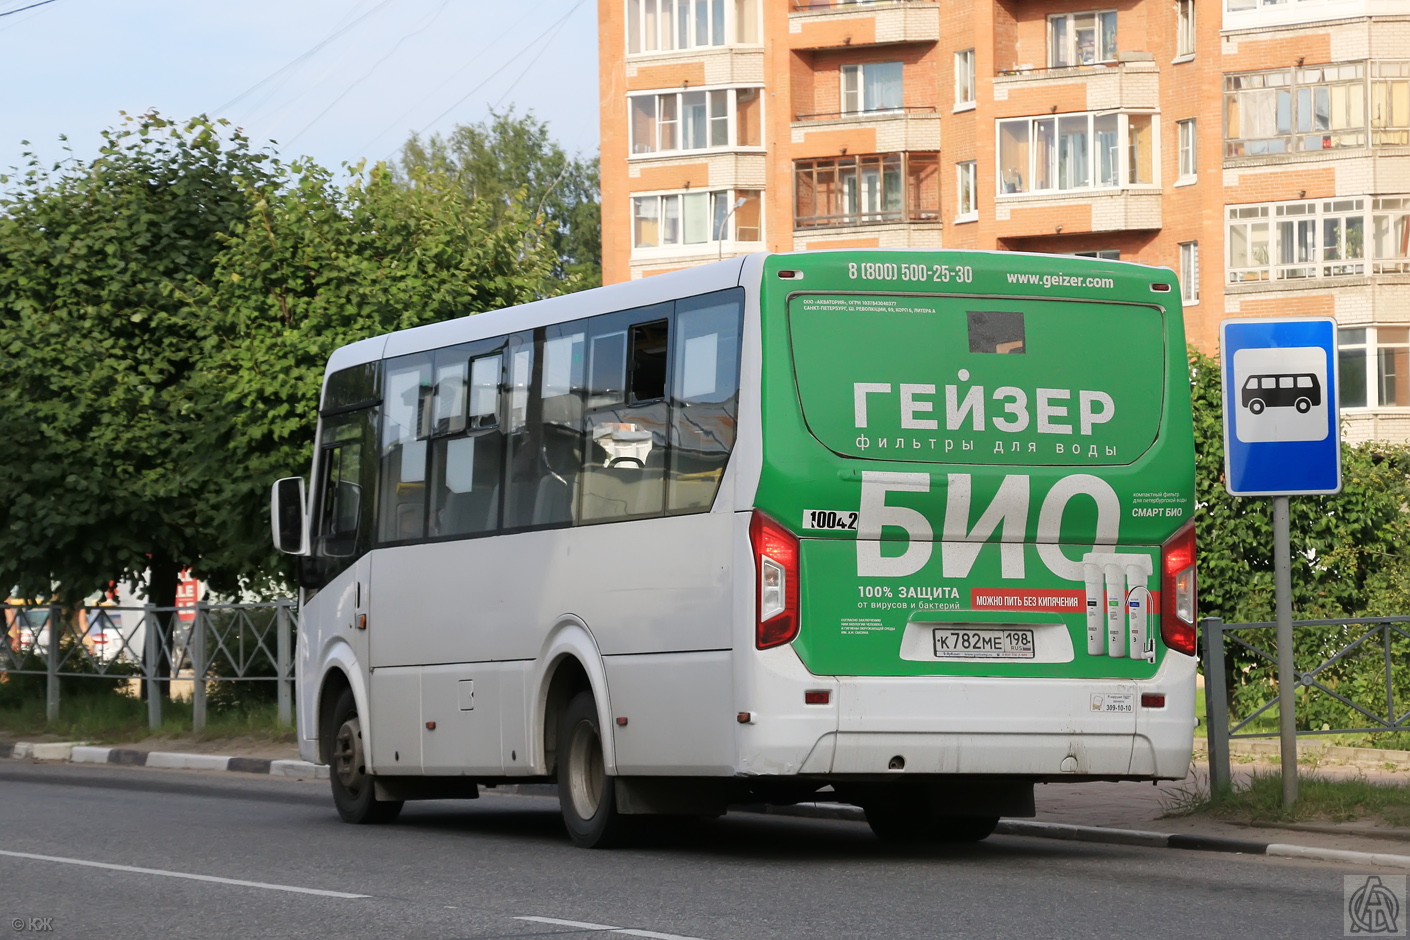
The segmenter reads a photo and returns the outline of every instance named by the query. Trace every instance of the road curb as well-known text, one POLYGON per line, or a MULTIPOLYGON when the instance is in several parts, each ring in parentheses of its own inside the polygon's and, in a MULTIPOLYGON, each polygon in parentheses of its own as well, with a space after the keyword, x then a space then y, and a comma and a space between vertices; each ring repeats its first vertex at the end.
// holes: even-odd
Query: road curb
MULTIPOLYGON (((1009 819, 1002 819, 995 830, 996 834, 1090 843, 1281 857, 1410 870, 1410 855, 1362 852, 1239 839, 1009 819)), ((23 759, 245 773, 311 779, 328 779, 329 767, 300 760, 264 759, 91 746, 73 742, 53 743, 0 743, 0 758, 23 759)), ((788 805, 757 804, 735 807, 736 811, 785 816, 864 822, 866 813, 859 807, 829 801, 788 805)), ((557 789, 550 785, 507 785, 498 792, 540 796, 549 795, 557 789)))
MULTIPOLYGON (((1362 852, 1238 839, 1042 822, 1028 820, 1002 819, 995 830, 997 834, 1092 843, 1294 858, 1410 870, 1410 855, 1362 852)), ((862 821, 866 817, 860 808, 843 804, 827 803, 808 803, 792 806, 749 806, 743 810, 798 817, 862 821)))
POLYGON ((72 742, 56 743, 0 742, 0 758, 23 759, 91 764, 108 764, 166 769, 178 769, 246 773, 307 779, 328 779, 328 767, 300 760, 250 758, 178 752, 146 751, 134 749, 93 746, 72 742))

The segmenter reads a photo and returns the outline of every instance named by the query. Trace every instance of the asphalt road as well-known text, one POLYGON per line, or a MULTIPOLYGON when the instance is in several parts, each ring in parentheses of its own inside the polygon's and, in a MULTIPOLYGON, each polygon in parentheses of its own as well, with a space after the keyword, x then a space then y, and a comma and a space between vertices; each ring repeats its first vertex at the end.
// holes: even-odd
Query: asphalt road
POLYGON ((0 775, 0 937, 183 938, 325 937, 354 938, 686 937, 713 940, 987 937, 1042 938, 1341 938, 1344 876, 1356 868, 1258 857, 1093 845, 996 836, 978 845, 917 850, 886 848, 859 823, 732 814, 687 834, 614 851, 581 851, 569 843, 551 798, 489 794, 476 801, 411 803, 394 826, 354 827, 338 821, 325 784, 263 778, 4 762, 0 775))

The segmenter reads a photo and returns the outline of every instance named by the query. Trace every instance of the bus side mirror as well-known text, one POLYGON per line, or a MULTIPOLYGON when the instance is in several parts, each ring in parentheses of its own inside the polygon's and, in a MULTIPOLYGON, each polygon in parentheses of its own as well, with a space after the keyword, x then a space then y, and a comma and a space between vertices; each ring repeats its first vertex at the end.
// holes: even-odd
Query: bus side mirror
POLYGON ((304 479, 300 477, 290 477, 278 480, 273 484, 271 496, 271 526, 274 544, 279 551, 296 555, 309 555, 309 537, 304 479))

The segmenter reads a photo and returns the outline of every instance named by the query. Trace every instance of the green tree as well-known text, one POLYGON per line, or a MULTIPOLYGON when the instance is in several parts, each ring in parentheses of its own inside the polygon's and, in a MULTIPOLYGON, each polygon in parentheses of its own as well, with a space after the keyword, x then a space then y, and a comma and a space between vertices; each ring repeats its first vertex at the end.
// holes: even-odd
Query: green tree
POLYGON ((514 206, 491 224, 489 205, 464 200, 445 182, 415 169, 413 186, 399 185, 385 166, 356 171, 351 186, 337 187, 328 171, 310 163, 295 164, 286 187, 255 200, 253 212, 228 237, 212 278, 191 299, 203 313, 207 358, 199 389, 204 411, 220 418, 201 425, 205 450, 219 456, 213 468, 236 468, 238 473, 225 473, 220 498, 206 503, 205 526, 226 536, 209 546, 207 558, 223 571, 289 574, 270 548, 267 505, 273 480, 306 472, 310 464, 316 413, 324 366, 333 350, 354 340, 535 300, 554 267, 556 255, 539 230, 514 206))
POLYGON ((436 134, 424 141, 414 133, 403 147, 397 175, 405 183, 450 181, 468 200, 488 203, 491 218, 498 224, 514 213, 545 224, 558 261, 550 276, 558 281, 570 281, 570 289, 584 289, 601 285, 601 231, 598 158, 569 157, 550 135, 547 125, 529 112, 519 117, 512 107, 504 113, 492 112, 489 120, 471 125, 459 125, 446 136, 436 134))
POLYGON ((0 462, 0 582, 34 596, 77 600, 121 578, 134 583, 149 573, 148 598, 162 607, 173 604, 178 574, 187 566, 219 591, 286 587, 291 569, 269 544, 268 495, 272 480, 308 469, 323 364, 337 346, 369 336, 519 303, 542 295, 557 258, 519 205, 494 214, 488 202, 467 202, 448 181, 416 169, 409 186, 397 184, 386 167, 354 168, 350 186, 336 186, 329 171, 310 163, 283 164, 224 123, 198 118, 180 125, 153 114, 124 120, 92 162, 71 161, 47 171, 32 164, 0 202, 0 435, 8 459, 0 462))
POLYGON ((218 536, 202 525, 213 493, 203 480, 195 431, 203 420, 190 391, 204 357, 199 317, 185 295, 214 272, 222 238, 248 215, 251 192, 270 188, 280 171, 277 161, 224 123, 200 118, 178 124, 153 114, 129 118, 104 134, 100 154, 90 162, 74 160, 43 170, 34 159, 0 201, 0 346, 6 361, 0 387, 0 437, 8 456, 0 465, 0 582, 33 596, 76 600, 122 577, 133 581, 150 571, 149 598, 159 605, 172 605, 181 568, 199 564, 207 546, 218 536))

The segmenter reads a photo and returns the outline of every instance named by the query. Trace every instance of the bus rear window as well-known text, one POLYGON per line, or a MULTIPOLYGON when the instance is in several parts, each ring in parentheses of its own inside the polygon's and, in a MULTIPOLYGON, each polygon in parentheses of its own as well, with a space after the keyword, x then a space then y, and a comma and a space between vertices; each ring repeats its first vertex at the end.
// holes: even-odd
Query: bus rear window
POLYGON ((902 295, 795 295, 789 302, 789 328, 799 397, 810 432, 832 451, 851 458, 973 464, 1106 465, 1131 463, 1146 451, 1158 436, 1165 383, 1165 323, 1159 307, 1132 304, 902 295))

